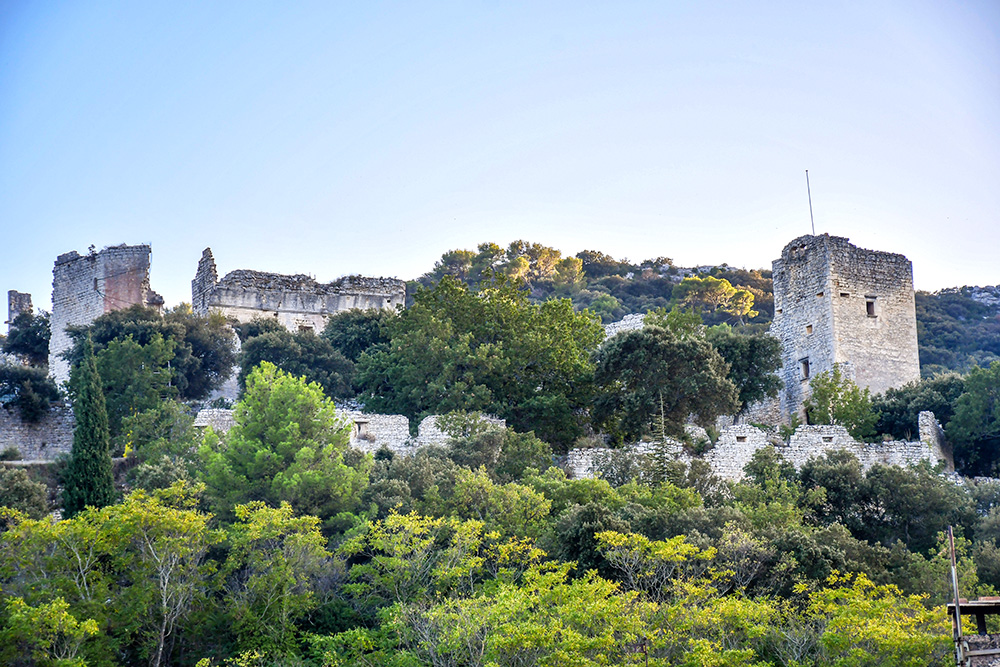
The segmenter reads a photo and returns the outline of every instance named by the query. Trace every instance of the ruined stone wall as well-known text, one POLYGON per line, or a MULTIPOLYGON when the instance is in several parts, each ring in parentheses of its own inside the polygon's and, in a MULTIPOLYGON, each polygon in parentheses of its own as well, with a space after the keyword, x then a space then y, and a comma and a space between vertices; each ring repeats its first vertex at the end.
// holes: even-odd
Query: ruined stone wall
POLYGON ((150 249, 148 245, 129 246, 120 244, 81 256, 75 251, 60 255, 56 260, 53 271, 53 284, 49 365, 50 373, 57 382, 66 382, 69 377, 69 364, 59 355, 71 346, 71 340, 65 329, 71 325, 87 325, 102 314, 140 304, 156 307, 162 307, 163 299, 149 288, 150 249))
POLYGON ((30 424, 22 421, 17 409, 13 406, 6 408, 0 407, 0 452, 13 448, 19 450, 22 461, 53 460, 60 455, 69 453, 72 447, 75 422, 72 409, 67 406, 54 405, 38 424, 30 424))
MULTIPOLYGON (((772 444, 783 458, 798 469, 811 459, 832 451, 845 450, 857 457, 865 471, 876 464, 904 466, 926 461, 934 465, 943 462, 947 470, 954 471, 954 465, 950 450, 944 440, 940 426, 931 412, 922 412, 919 419, 921 440, 913 442, 896 441, 879 443, 864 443, 854 440, 843 427, 826 425, 806 425, 798 427, 787 443, 753 426, 737 425, 723 429, 715 445, 703 457, 715 475, 735 482, 743 478, 743 470, 758 450, 772 444)), ((571 475, 578 478, 593 476, 603 456, 607 456, 605 448, 573 449, 567 456, 563 467, 571 475)), ((678 442, 670 442, 666 449, 682 461, 689 462, 692 457, 686 453, 678 442)), ((630 448, 637 454, 646 454, 653 450, 650 443, 638 443, 630 448)))
POLYGON ((25 293, 21 293, 15 290, 10 290, 8 293, 8 318, 5 323, 10 325, 17 316, 23 313, 31 314, 33 311, 32 299, 30 294, 25 293))
POLYGON ((236 270, 218 281, 216 266, 210 249, 206 249, 199 263, 195 278, 192 282, 192 305, 195 312, 201 314, 216 310, 241 322, 264 317, 273 318, 292 332, 308 329, 318 332, 322 331, 329 315, 349 309, 394 308, 405 304, 405 282, 397 279, 350 276, 324 285, 305 275, 283 275, 247 270, 236 270))
POLYGON ((861 249, 849 243, 847 238, 824 236, 803 236, 786 245, 780 258, 773 263, 775 313, 770 332, 782 342, 783 365, 780 374, 784 384, 780 397, 781 412, 785 420, 796 414, 803 418, 802 403, 808 396, 810 378, 839 364, 847 377, 877 394, 919 378, 914 298, 911 264, 903 255, 861 249))
MULTIPOLYGON (((423 418, 418 427, 418 441, 420 446, 435 445, 446 445, 450 437, 439 427, 437 414, 423 418)), ((501 429, 506 428, 506 421, 500 418, 483 415, 481 421, 491 424, 501 429)))

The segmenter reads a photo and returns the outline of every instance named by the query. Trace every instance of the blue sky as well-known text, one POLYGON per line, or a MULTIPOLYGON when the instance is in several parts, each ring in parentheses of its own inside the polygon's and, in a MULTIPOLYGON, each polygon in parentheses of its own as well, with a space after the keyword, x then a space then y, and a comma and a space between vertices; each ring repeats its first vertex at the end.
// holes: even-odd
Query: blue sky
POLYGON ((0 2, 0 288, 32 292, 36 305, 48 308, 52 262, 59 253, 126 242, 153 244, 153 285, 171 304, 190 299, 189 283, 203 247, 212 246, 221 274, 237 268, 311 274, 323 281, 354 273, 412 278, 429 269, 445 250, 522 238, 551 245, 569 254, 592 248, 635 260, 664 255, 683 265, 720 263, 767 268, 786 242, 810 230, 803 170, 810 169, 817 232, 847 236, 860 246, 904 253, 912 260, 918 289, 1000 282, 1000 5, 996 1, 769 3, 659 2, 268 3, 250 2, 0 2))

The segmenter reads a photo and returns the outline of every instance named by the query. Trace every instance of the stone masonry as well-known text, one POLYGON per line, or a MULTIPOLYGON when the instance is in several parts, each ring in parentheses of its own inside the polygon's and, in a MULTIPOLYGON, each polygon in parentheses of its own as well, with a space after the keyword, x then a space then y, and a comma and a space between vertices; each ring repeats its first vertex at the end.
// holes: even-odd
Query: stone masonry
MULTIPOLYGON (((737 425, 723 429, 716 443, 703 457, 715 475, 721 478, 736 481, 742 479, 744 467, 750 462, 755 452, 772 444, 785 460, 800 468, 810 459, 831 451, 845 450, 857 457, 865 471, 877 463, 904 466, 926 461, 933 465, 943 462, 948 471, 954 471, 954 463, 940 426, 932 412, 922 412, 919 416, 920 441, 911 442, 896 441, 877 443, 864 443, 853 440, 843 427, 826 425, 806 425, 798 427, 787 443, 753 426, 737 425)), ((570 450, 563 466, 571 476, 578 478, 592 477, 599 463, 609 450, 600 448, 570 450)), ((680 443, 670 441, 666 448, 669 453, 686 462, 693 458, 684 451, 680 443)), ((637 454, 649 453, 653 446, 649 443, 638 443, 630 447, 637 454)))
POLYGON ((33 311, 32 298, 30 294, 25 293, 21 293, 15 290, 10 290, 8 293, 8 318, 5 323, 9 326, 18 315, 25 313, 31 314, 33 311))
POLYGON ((16 407, 0 407, 0 452, 15 448, 20 454, 21 461, 44 461, 53 460, 62 454, 68 454, 72 447, 75 422, 72 409, 62 405, 53 405, 37 425, 23 422, 16 407))
POLYGON ((192 307, 195 313, 200 314, 217 311, 240 322, 246 322, 256 318, 272 317, 290 331, 309 330, 320 332, 325 326, 327 316, 348 309, 394 308, 405 304, 405 282, 394 278, 372 278, 357 276, 349 276, 330 283, 320 283, 306 275, 284 275, 248 270, 235 270, 219 280, 211 248, 206 248, 203 254, 192 282, 192 307))
POLYGON ((785 246, 780 259, 773 261, 774 298, 775 312, 770 332, 782 342, 783 364, 780 374, 784 387, 780 395, 781 413, 786 421, 796 414, 804 420, 802 403, 808 396, 810 378, 839 364, 845 376, 876 394, 920 379, 911 263, 902 255, 863 249, 850 244, 847 238, 824 235, 799 237, 785 246))
POLYGON ((73 251, 59 256, 54 264, 49 365, 50 373, 58 384, 69 380, 69 363, 59 355, 71 347, 73 341, 65 330, 69 325, 85 326, 103 314, 138 304, 160 308, 164 299, 150 289, 149 276, 151 248, 147 245, 128 246, 123 244, 104 248, 99 253, 92 250, 85 256, 73 251))

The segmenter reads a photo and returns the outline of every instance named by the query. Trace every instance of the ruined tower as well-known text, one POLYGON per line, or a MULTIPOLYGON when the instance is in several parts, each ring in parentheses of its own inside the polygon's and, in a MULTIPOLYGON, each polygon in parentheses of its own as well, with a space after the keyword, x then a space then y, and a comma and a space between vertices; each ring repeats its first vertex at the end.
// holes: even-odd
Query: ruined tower
POLYGON ((246 322, 256 318, 274 318, 290 331, 309 330, 321 332, 329 315, 348 309, 394 308, 405 304, 405 282, 394 278, 373 278, 358 276, 349 276, 330 283, 320 283, 306 275, 284 275, 243 269, 230 272, 219 281, 213 254, 210 248, 206 248, 198 265, 195 277, 192 281, 192 310, 198 314, 206 314, 211 311, 217 311, 240 322, 246 322))
POLYGON ((15 290, 8 290, 8 318, 5 323, 9 326, 17 316, 24 313, 33 314, 32 296, 27 293, 21 293, 15 290))
POLYGON ((773 261, 774 316, 770 332, 782 342, 783 366, 780 372, 784 385, 780 395, 781 413, 785 420, 796 414, 803 418, 802 403, 808 396, 810 378, 839 364, 846 377, 875 394, 920 379, 912 270, 911 262, 903 255, 859 248, 849 243, 848 238, 825 235, 799 237, 785 246, 780 259, 773 261))
POLYGON ((123 244, 104 248, 99 253, 92 250, 85 256, 73 251, 59 256, 54 264, 49 364, 50 374, 59 383, 69 380, 69 363, 61 357, 61 353, 70 348, 73 343, 65 328, 71 325, 87 325, 104 313, 122 309, 138 304, 160 308, 164 299, 150 289, 149 276, 151 248, 147 245, 128 246, 123 244))

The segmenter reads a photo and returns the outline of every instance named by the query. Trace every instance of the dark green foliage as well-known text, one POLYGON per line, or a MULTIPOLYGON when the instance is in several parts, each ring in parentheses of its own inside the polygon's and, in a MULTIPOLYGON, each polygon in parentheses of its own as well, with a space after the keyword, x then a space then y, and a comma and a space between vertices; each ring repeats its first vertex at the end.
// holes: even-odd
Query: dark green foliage
POLYGON ((584 505, 577 505, 569 509, 560 516, 554 527, 553 542, 550 546, 551 553, 559 559, 577 562, 577 573, 581 574, 594 568, 604 576, 613 577, 613 571, 598 548, 595 533, 606 531, 628 532, 631 528, 628 522, 621 519, 605 505, 595 502, 584 505))
POLYGON ((361 356, 358 367, 358 380, 366 407, 371 411, 404 414, 413 420, 453 411, 481 411, 505 418, 515 430, 533 430, 543 439, 566 448, 583 430, 583 411, 592 396, 590 356, 602 337, 601 327, 588 315, 575 313, 569 300, 551 300, 538 305, 529 304, 527 294, 512 281, 500 279, 482 285, 480 291, 474 293, 462 283, 446 275, 433 289, 416 293, 414 305, 387 324, 391 343, 375 346, 361 356))
POLYGON ((243 344, 239 357, 240 365, 239 383, 242 388, 245 384, 246 376, 264 360, 297 377, 305 377, 307 381, 318 383, 329 397, 342 398, 353 396, 352 380, 354 375, 354 365, 332 346, 328 340, 315 334, 311 330, 292 333, 282 328, 248 338, 243 344))
POLYGON ((11 322, 8 334, 0 348, 4 352, 22 357, 34 366, 46 366, 48 362, 50 331, 50 322, 48 313, 40 312, 37 316, 27 312, 17 315, 11 322))
POLYGON ((123 341, 130 337, 134 343, 144 348, 154 342, 158 336, 172 349, 173 355, 156 372, 169 369, 171 386, 175 388, 181 399, 200 400, 230 377, 235 361, 232 331, 225 319, 216 314, 205 317, 193 315, 186 303, 162 316, 154 309, 136 306, 102 315, 87 327, 71 327, 67 329, 76 343, 66 356, 74 366, 82 359, 82 340, 89 334, 93 342, 94 350, 98 354, 113 341, 123 341))
POLYGON ((964 379, 964 391, 954 403, 954 414, 946 428, 947 435, 954 448, 956 463, 968 474, 994 475, 1000 466, 1000 360, 993 362, 989 368, 974 367, 964 379))
POLYGON ((874 437, 876 424, 880 415, 874 411, 871 397, 868 388, 861 389, 857 384, 843 375, 839 364, 834 364, 833 369, 816 375, 809 382, 810 394, 803 404, 810 424, 833 424, 842 426, 857 440, 868 440, 874 437))
POLYGON ((969 287, 932 294, 917 291, 915 298, 921 373, 926 378, 948 370, 965 372, 975 365, 986 367, 1000 356, 1000 316, 995 308, 971 299, 969 287))
POLYGON ((23 421, 36 424, 47 412, 51 402, 59 400, 60 394, 54 382, 48 376, 45 368, 28 367, 15 364, 0 364, 0 405, 6 408, 16 407, 23 421))
POLYGON ((633 441, 645 434, 683 436, 683 424, 693 414, 701 424, 710 423, 718 415, 736 411, 737 389, 728 378, 728 365, 714 348, 701 337, 679 338, 668 330, 654 326, 617 335, 603 345, 597 357, 595 381, 601 391, 594 405, 594 421, 618 437, 633 441))
POLYGON ((552 464, 552 451, 549 445, 536 437, 533 432, 522 434, 507 428, 492 427, 480 429, 453 437, 449 444, 448 455, 456 464, 475 470, 482 466, 487 470, 494 481, 504 483, 520 480, 526 468, 545 469, 552 464))
POLYGON ((28 474, 23 469, 0 466, 0 505, 20 511, 32 518, 39 519, 49 512, 48 493, 45 485, 31 480, 28 474))
POLYGON ((346 358, 353 362, 357 362, 361 354, 373 346, 389 341, 384 325, 398 314, 394 311, 382 309, 361 310, 352 308, 329 317, 321 336, 346 358))
POLYGON ((948 373, 935 377, 908 384, 903 387, 889 390, 883 395, 878 395, 873 398, 873 409, 880 414, 876 427, 876 432, 888 435, 897 440, 915 440, 918 433, 918 416, 921 411, 931 411, 942 425, 947 425, 953 415, 955 402, 965 389, 964 379, 956 373, 948 373))
POLYGON ((84 339, 82 347, 82 358, 71 374, 71 387, 74 413, 76 421, 72 451, 63 482, 63 514, 70 518, 90 505, 99 508, 114 503, 117 495, 114 488, 110 450, 110 437, 105 402, 92 346, 89 337, 84 339))
POLYGON ((729 365, 729 378, 737 388, 741 411, 745 411, 750 404, 768 398, 774 398, 781 387, 781 382, 776 373, 781 367, 781 344, 779 340, 770 335, 757 333, 744 334, 742 330, 719 325, 706 330, 705 338, 721 355, 729 365))
POLYGON ((255 318, 247 322, 239 323, 234 326, 241 343, 244 343, 251 338, 262 335, 266 333, 286 331, 288 330, 275 319, 271 318, 255 318))

